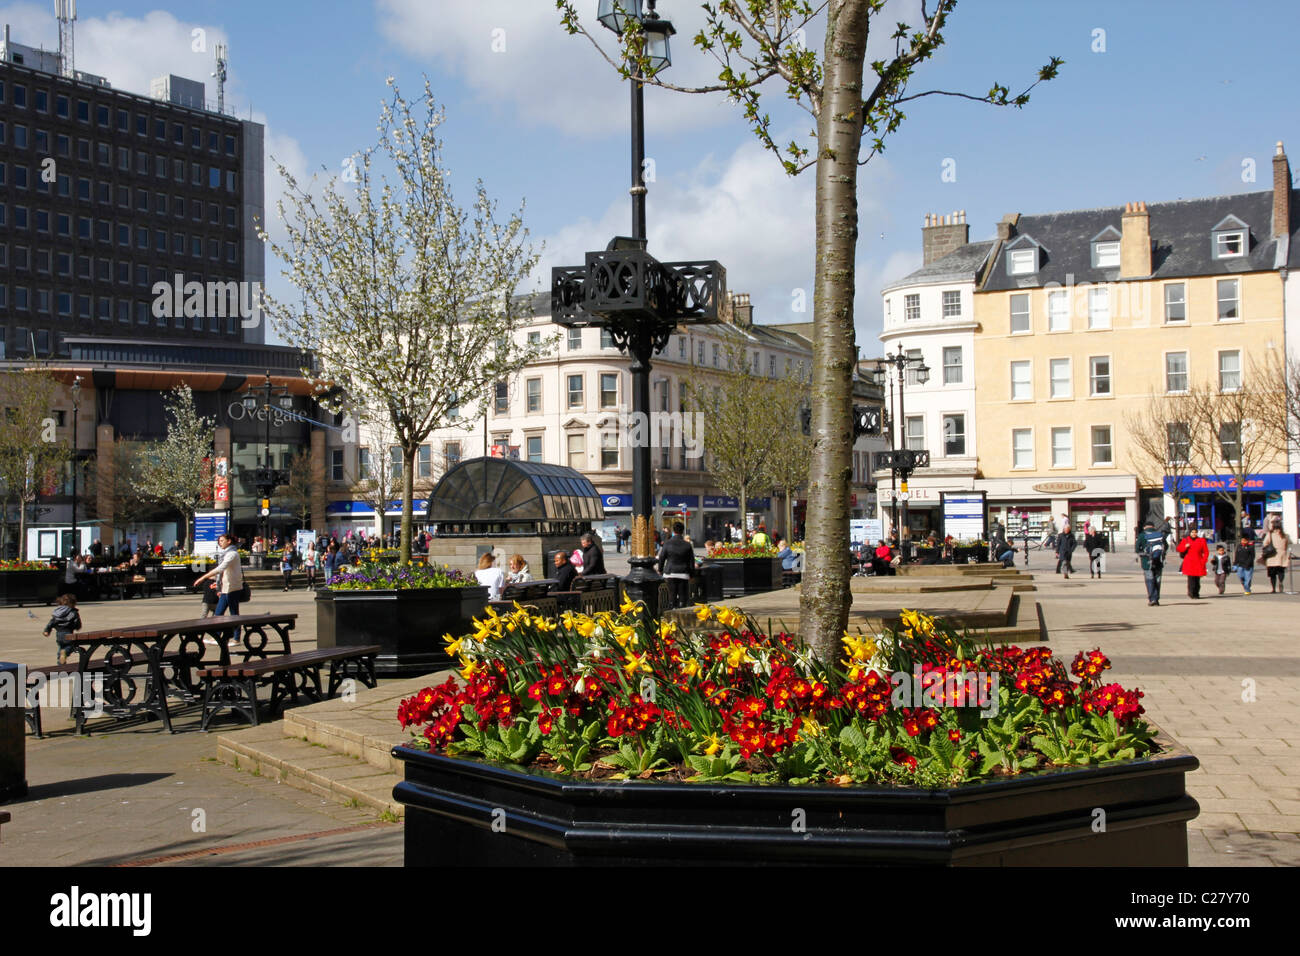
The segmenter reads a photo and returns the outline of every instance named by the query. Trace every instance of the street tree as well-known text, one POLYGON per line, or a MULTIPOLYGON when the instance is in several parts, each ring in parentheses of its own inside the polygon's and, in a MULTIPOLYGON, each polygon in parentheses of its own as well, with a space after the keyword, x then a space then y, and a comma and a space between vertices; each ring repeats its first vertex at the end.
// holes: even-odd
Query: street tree
POLYGON ((788 403, 775 380, 755 374, 743 346, 729 345, 725 349, 726 369, 701 380, 687 382, 687 412, 702 413, 702 439, 709 456, 709 470, 716 485, 726 494, 738 499, 738 524, 744 541, 748 538, 746 519, 748 496, 758 489, 769 489, 774 485, 772 465, 778 443, 774 434, 783 427, 782 418, 788 403))
POLYGON ((777 417, 771 439, 773 446, 769 469, 773 487, 781 493, 785 504, 782 526, 790 541, 794 541, 793 501, 797 491, 807 483, 810 471, 813 446, 811 435, 803 432, 804 411, 810 411, 807 382, 788 374, 776 387, 777 417))
POLYGON ((1125 414, 1125 426, 1130 448, 1130 465, 1145 487, 1163 487, 1175 502, 1175 524, 1181 537, 1183 515, 1182 501, 1191 491, 1193 478, 1200 473, 1199 446, 1192 437, 1202 430, 1200 405, 1190 392, 1169 394, 1150 392, 1146 399, 1125 414))
POLYGON ((1198 426, 1193 433, 1194 452, 1205 474, 1226 474, 1232 477, 1231 487, 1216 487, 1216 497, 1232 506, 1238 527, 1244 516, 1244 494, 1249 480, 1267 471, 1280 460, 1285 463, 1286 442, 1284 421, 1277 410, 1285 408, 1286 400, 1282 383, 1269 375, 1266 367, 1253 362, 1248 368, 1232 373, 1221 373, 1218 383, 1202 382, 1194 385, 1190 391, 1198 426))
POLYGON ((284 274, 296 291, 296 302, 266 296, 266 310, 289 343, 315 354, 323 401, 335 412, 345 406, 363 408, 386 421, 401 452, 401 561, 410 561, 416 452, 434 430, 449 424, 462 395, 484 395, 490 386, 551 351, 555 337, 524 344, 515 334, 531 314, 530 303, 516 292, 537 261, 519 211, 502 221, 480 181, 470 211, 455 205, 437 133, 444 119, 426 78, 423 97, 412 103, 404 99, 391 79, 392 96, 380 113, 377 144, 351 158, 346 176, 301 186, 282 163, 276 163, 287 194, 277 207, 288 237, 281 243, 261 234, 284 264, 284 274))
POLYGON ((148 498, 170 506, 180 513, 187 552, 192 550, 194 514, 206 503, 212 501, 211 453, 215 437, 214 419, 198 415, 190 386, 182 385, 171 390, 166 400, 167 433, 162 440, 150 443, 143 449, 139 480, 141 492, 148 498))
POLYGON ((37 497, 55 492, 56 478, 70 458, 70 447, 57 438, 57 421, 53 409, 59 383, 44 369, 0 373, 0 409, 3 415, 3 425, 0 429, 0 546, 7 531, 10 504, 17 504, 18 555, 23 559, 27 556, 26 531, 29 508, 34 509, 37 497))
POLYGON ((1063 61, 1054 56, 1038 72, 1037 79, 1017 95, 998 82, 982 93, 908 89, 915 72, 945 41, 944 29, 956 0, 921 1, 917 24, 884 22, 884 0, 725 0, 702 4, 707 22, 694 39, 695 45, 717 58, 718 83, 695 87, 676 86, 652 75, 644 33, 635 19, 620 36, 619 52, 610 56, 583 24, 572 0, 555 0, 566 30, 584 34, 624 77, 639 75, 649 84, 688 93, 722 92, 743 108, 744 117, 763 146, 777 157, 790 175, 816 169, 812 411, 813 450, 811 459, 806 547, 811 572, 802 579, 800 633, 821 656, 836 656, 851 604, 848 499, 852 467, 852 376, 856 357, 854 337, 855 262, 859 231, 857 202, 859 169, 882 151, 905 119, 904 104, 929 96, 952 96, 999 106, 1024 107, 1036 83, 1053 79, 1063 61), (815 152, 793 140, 781 145, 761 98, 774 85, 810 115, 815 125, 815 152), (868 40, 879 30, 887 30, 891 51, 867 64, 868 40), (821 55, 804 39, 816 23, 825 23, 821 55))

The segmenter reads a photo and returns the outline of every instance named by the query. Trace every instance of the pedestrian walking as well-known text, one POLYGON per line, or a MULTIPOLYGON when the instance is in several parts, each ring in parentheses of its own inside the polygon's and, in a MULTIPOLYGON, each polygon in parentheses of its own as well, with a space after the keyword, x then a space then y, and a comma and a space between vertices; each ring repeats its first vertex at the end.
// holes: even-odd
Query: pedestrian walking
POLYGON ((1243 535, 1234 553, 1233 560, 1233 567, 1236 572, 1243 587, 1244 593, 1249 596, 1252 592, 1252 581, 1256 557, 1253 536, 1243 535))
POLYGON ((684 538, 685 525, 680 521, 676 521, 672 527, 673 535, 663 545, 658 553, 657 560, 660 573, 668 583, 670 607, 675 608, 685 607, 689 600, 690 577, 695 567, 694 549, 684 538))
POLYGON ((1135 551, 1139 554, 1148 596, 1148 606, 1159 606, 1160 590, 1166 552, 1166 542, 1165 535, 1156 529, 1153 521, 1147 519, 1143 532, 1136 538, 1135 551))
POLYGON ((1284 593, 1284 578, 1290 559, 1291 540, 1282 529, 1280 521, 1275 520, 1263 541, 1260 553, 1266 565, 1270 586, 1270 593, 1284 593))
POLYGON ((1177 550, 1183 557, 1181 572, 1187 579, 1187 593, 1190 598, 1199 599, 1201 579, 1206 575, 1209 554, 1207 544, 1194 526, 1189 529, 1189 534, 1178 543, 1177 550))
POLYGON ((1210 557, 1210 568, 1214 575, 1215 584, 1220 595, 1225 593, 1226 580, 1232 566, 1232 561, 1226 550, 1225 545, 1221 543, 1216 545, 1215 553, 1210 557))
POLYGON ((1093 530, 1089 527, 1084 540, 1084 549, 1089 558, 1090 578, 1094 577, 1100 579, 1104 568, 1105 540, 1101 533, 1093 530))
POLYGON ((245 587, 239 554, 232 536, 228 534, 221 534, 217 540, 222 551, 217 567, 195 580, 195 587, 210 579, 216 579, 219 595, 214 614, 220 616, 229 610, 232 615, 238 615, 240 603, 244 598, 245 587))
POLYGON ((55 634, 58 655, 57 663, 66 664, 70 653, 70 647, 67 642, 73 632, 81 630, 83 625, 77 607, 75 597, 70 593, 64 593, 57 597, 52 615, 43 632, 44 636, 48 638, 52 630, 55 634))
POLYGON ((582 550, 582 563, 584 576, 603 575, 607 573, 603 557, 603 551, 595 534, 590 531, 581 537, 582 550))
POLYGON ((621 524, 617 524, 615 529, 616 553, 622 553, 622 544, 623 540, 622 535, 623 530, 621 524))
POLYGON ((284 591, 292 591, 292 577, 294 566, 294 551, 286 544, 281 555, 280 568, 284 578, 284 591))
POLYGON ((1057 565, 1058 573, 1064 566, 1064 576, 1067 580, 1072 569, 1072 556, 1077 544, 1074 536, 1067 524, 1058 535, 1056 546, 1058 560, 1057 565))

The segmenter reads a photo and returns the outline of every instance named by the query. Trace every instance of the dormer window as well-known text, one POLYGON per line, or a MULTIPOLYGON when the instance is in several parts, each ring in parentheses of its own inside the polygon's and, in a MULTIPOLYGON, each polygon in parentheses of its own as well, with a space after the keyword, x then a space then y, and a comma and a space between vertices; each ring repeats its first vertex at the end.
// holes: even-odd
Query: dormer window
POLYGON ((1238 257, 1245 254, 1245 233, 1242 231, 1218 232, 1215 237, 1215 256, 1220 259, 1238 257))
POLYGON ((1249 250, 1249 226, 1234 215, 1228 215, 1212 228, 1212 253, 1215 259, 1231 259, 1245 256, 1249 250))
POLYGON ((1091 239, 1091 264, 1093 269, 1106 268, 1118 268, 1121 263, 1121 232, 1113 226, 1108 226, 1091 239))
POLYGON ((1037 250, 1033 248, 1011 250, 1008 257, 1008 272, 1012 275, 1030 274, 1037 271, 1037 250))

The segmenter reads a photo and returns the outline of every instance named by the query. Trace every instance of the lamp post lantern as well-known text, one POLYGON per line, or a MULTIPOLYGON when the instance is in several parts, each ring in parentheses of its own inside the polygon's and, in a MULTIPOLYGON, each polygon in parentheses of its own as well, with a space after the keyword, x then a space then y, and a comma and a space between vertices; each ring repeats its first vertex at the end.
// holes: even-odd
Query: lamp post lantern
POLYGON ((69 561, 80 553, 77 522, 78 502, 78 467, 79 463, 78 428, 79 397, 81 388, 81 377, 76 375, 71 387, 73 410, 71 426, 72 430, 72 504, 71 527, 72 547, 71 554, 67 555, 69 561))
POLYGON ((917 384, 923 385, 928 382, 930 370, 920 357, 907 357, 900 341, 894 354, 886 354, 873 369, 873 379, 879 384, 883 383, 889 368, 893 367, 898 385, 898 398, 897 415, 892 415, 893 395, 893 382, 891 378, 891 439, 894 449, 882 455, 891 469, 891 489, 895 480, 901 487, 901 493, 897 492, 893 495, 892 520, 905 561, 908 549, 903 536, 908 520, 908 478, 915 469, 929 466, 929 454, 927 450, 906 448, 906 422, 904 396, 906 371, 915 372, 917 384))
POLYGON ((720 322, 727 307, 725 271, 717 261, 660 262, 646 251, 646 190, 643 174, 644 150, 643 77, 670 66, 669 38, 674 32, 672 24, 655 13, 655 0, 634 0, 601 0, 597 19, 620 36, 633 29, 640 37, 629 45, 635 57, 631 72, 632 236, 614 238, 603 252, 588 252, 582 266, 557 267, 552 270, 552 321, 567 328, 600 327, 608 331, 616 347, 628 354, 632 383, 632 427, 627 430, 632 444, 633 504, 630 570, 623 585, 630 599, 643 602, 647 616, 658 617, 660 576, 654 572, 654 508, 652 451, 649 426, 651 358, 665 347, 678 326, 720 322))

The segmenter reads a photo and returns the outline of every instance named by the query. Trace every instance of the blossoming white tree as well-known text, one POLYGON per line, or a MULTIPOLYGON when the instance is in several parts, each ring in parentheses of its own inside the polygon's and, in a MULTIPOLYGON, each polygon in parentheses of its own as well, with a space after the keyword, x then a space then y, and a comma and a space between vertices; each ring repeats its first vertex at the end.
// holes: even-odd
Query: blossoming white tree
POLYGON ((403 460, 401 561, 409 561, 412 531, 413 479, 418 448, 434 430, 448 424, 461 396, 486 394, 489 386, 549 351, 553 337, 531 345, 517 342, 514 333, 528 315, 527 305, 515 291, 537 262, 519 211, 501 223, 480 181, 471 211, 455 205, 436 132, 444 120, 426 78, 422 99, 408 104, 391 78, 392 98, 381 111, 377 144, 347 161, 343 175, 324 182, 315 194, 301 186, 282 164, 276 163, 288 195, 277 207, 288 236, 282 245, 263 232, 262 238, 285 264, 284 272, 301 298, 296 304, 266 296, 266 310, 286 340, 315 354, 323 402, 337 411, 352 406, 390 426, 403 460))

